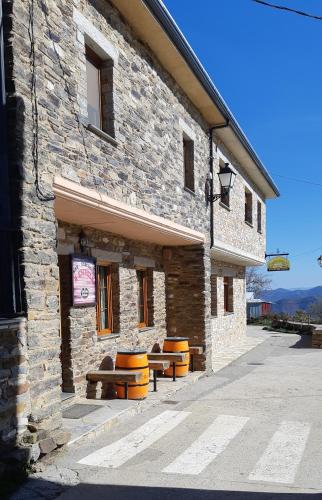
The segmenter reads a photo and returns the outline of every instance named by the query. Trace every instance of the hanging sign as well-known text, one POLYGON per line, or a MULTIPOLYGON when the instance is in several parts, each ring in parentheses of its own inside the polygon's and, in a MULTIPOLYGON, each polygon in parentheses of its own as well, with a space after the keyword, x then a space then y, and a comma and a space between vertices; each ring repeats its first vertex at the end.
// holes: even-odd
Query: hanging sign
POLYGON ((267 263, 267 271, 286 271, 290 270, 290 263, 289 259, 285 256, 280 255, 279 257, 278 255, 269 259, 267 263))
POLYGON ((96 259, 85 256, 72 255, 71 261, 72 269, 72 284, 73 306, 92 306, 96 305, 96 259))

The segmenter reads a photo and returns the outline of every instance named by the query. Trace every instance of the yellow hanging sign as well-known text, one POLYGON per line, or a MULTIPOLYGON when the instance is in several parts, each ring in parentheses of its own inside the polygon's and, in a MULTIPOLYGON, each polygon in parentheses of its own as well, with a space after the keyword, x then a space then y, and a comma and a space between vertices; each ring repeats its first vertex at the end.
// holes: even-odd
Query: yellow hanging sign
POLYGON ((286 271, 290 270, 290 262, 288 258, 284 256, 276 256, 272 258, 267 262, 267 271, 286 271))

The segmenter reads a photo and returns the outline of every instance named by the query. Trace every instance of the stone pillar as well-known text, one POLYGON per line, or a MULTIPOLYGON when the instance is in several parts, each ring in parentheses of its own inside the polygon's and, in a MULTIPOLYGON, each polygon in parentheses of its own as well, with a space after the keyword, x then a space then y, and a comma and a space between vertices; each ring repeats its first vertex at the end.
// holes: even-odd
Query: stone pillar
POLYGON ((189 247, 177 247, 164 249, 164 263, 166 275, 166 299, 167 321, 167 332, 168 336, 183 336, 189 338, 190 345, 202 345, 204 348, 204 353, 201 357, 196 357, 195 362, 196 369, 201 370, 211 370, 211 340, 210 317, 210 259, 208 250, 203 246, 193 246, 189 247))
POLYGON ((36 213, 25 209, 23 219, 23 244, 22 253, 24 273, 24 288, 28 321, 27 327, 30 391, 32 402, 30 420, 37 428, 51 432, 61 426, 61 371, 60 354, 61 346, 59 308, 57 255, 55 250, 56 244, 56 227, 53 209, 46 208, 38 201, 34 200, 34 206, 42 206, 42 219, 36 219, 36 213), (37 242, 30 246, 31 241, 37 242))

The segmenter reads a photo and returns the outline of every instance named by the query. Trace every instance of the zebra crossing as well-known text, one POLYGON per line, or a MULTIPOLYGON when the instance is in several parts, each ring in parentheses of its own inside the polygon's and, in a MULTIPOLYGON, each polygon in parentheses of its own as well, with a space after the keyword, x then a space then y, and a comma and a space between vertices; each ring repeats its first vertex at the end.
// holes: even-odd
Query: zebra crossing
MULTIPOLYGON (((305 450, 311 427, 310 423, 291 421, 276 422, 276 430, 268 441, 253 469, 248 476, 249 481, 259 482, 278 483, 288 485, 293 484, 305 450)), ((211 464, 219 459, 220 455, 235 441, 236 441, 251 419, 245 416, 223 415, 217 415, 212 422, 201 431, 198 437, 161 470, 163 474, 172 474, 196 476, 202 473, 211 464)), ((82 458, 78 463, 86 465, 114 469, 122 466, 176 429, 180 424, 184 425, 187 418, 194 415, 188 411, 177 411, 167 410, 151 419, 124 437, 82 458)))

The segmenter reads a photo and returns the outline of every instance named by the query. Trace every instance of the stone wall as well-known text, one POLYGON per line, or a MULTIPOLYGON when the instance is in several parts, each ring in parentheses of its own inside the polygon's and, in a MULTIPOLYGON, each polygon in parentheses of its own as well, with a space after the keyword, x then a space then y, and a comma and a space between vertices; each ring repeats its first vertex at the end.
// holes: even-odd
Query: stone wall
POLYGON ((190 345, 202 345, 204 348, 204 355, 195 357, 195 368, 201 370, 210 370, 211 355, 210 306, 210 263, 209 254, 204 247, 192 247, 170 248, 164 250, 165 265, 167 281, 166 285, 167 307, 167 330, 169 336, 179 336, 188 337, 190 345))
POLYGON ((248 176, 242 167, 218 139, 214 139, 218 143, 216 154, 214 161, 214 193, 220 192, 218 174, 221 162, 229 162, 237 174, 233 188, 230 193, 230 204, 229 209, 218 201, 214 204, 214 217, 213 221, 214 237, 222 242, 248 253, 259 259, 264 259, 266 247, 266 210, 265 199, 263 195, 248 176), (245 187, 251 191, 252 195, 252 215, 253 223, 251 225, 245 221, 245 187), (261 212, 262 226, 260 233, 257 229, 257 204, 258 200, 261 204, 261 212))
POLYGON ((0 424, 0 460, 4 453, 18 445, 22 435, 26 428, 30 411, 30 386, 28 378, 28 355, 27 350, 26 323, 24 319, 16 320, 0 319, 0 424))
MULTIPOLYGON (((150 50, 139 41, 135 32, 123 22, 117 11, 106 0, 90 1, 82 0, 77 3, 77 10, 92 26, 96 27, 109 44, 118 55, 114 61, 114 107, 116 147, 99 138, 91 131, 84 129, 84 139, 91 161, 89 166, 84 160, 84 149, 81 143, 73 144, 73 154, 78 155, 79 163, 61 167, 62 174, 72 180, 97 189, 115 198, 154 214, 159 215, 200 231, 209 227, 209 209, 206 205, 204 196, 209 153, 208 138, 208 127, 172 78, 160 65, 150 50), (184 169, 182 147, 183 132, 180 120, 187 124, 196 138, 194 146, 195 180, 195 196, 184 189, 184 169)), ((87 120, 86 96, 85 39, 95 39, 93 28, 89 27, 84 38, 84 27, 75 24, 64 58, 66 59, 72 50, 73 70, 73 80, 83 120, 87 120)), ((61 48, 65 51, 64 40, 61 40, 61 48)))
POLYGON ((246 307, 245 284, 245 268, 226 263, 216 261, 212 263, 212 274, 217 276, 217 316, 211 318, 212 342, 212 352, 215 355, 217 349, 219 349, 223 346, 229 346, 237 343, 245 336, 246 330, 246 307), (233 313, 225 313, 224 308, 224 285, 223 280, 224 276, 233 277, 233 313))
POLYGON ((86 395, 87 384, 85 378, 88 371, 92 369, 98 369, 105 358, 104 365, 110 360, 110 368, 115 362, 116 352, 120 347, 125 348, 144 347, 150 351, 155 344, 161 344, 166 334, 166 301, 165 282, 166 278, 163 265, 162 248, 155 245, 151 245, 125 239, 114 234, 107 233, 89 228, 83 228, 89 243, 88 254, 96 256, 98 261, 111 262, 113 267, 112 288, 115 292, 113 303, 114 328, 112 333, 102 336, 97 335, 96 307, 72 307, 70 253, 80 252, 78 241, 80 230, 78 226, 60 223, 58 250, 59 256, 62 329, 62 349, 63 389, 67 392, 73 392, 79 395, 86 395), (151 275, 152 290, 150 315, 152 324, 145 328, 139 328, 137 306, 138 290, 136 270, 145 266, 151 275))
MULTIPOLYGON (((53 178, 59 175, 116 199, 200 231, 209 234, 209 207, 205 200, 205 186, 209 162, 208 125, 168 73, 161 66, 149 48, 144 45, 107 0, 64 0, 36 2, 32 18, 34 25, 35 69, 38 112, 38 149, 36 155, 33 132, 37 123, 32 113, 30 41, 29 37, 30 3, 23 0, 5 0, 4 5, 9 128, 15 132, 9 135, 9 163, 20 193, 13 200, 17 226, 21 228, 22 239, 21 248, 24 296, 27 321, 27 343, 30 391, 32 405, 29 420, 35 428, 52 433, 61 426, 61 334, 69 342, 65 355, 71 359, 63 368, 67 388, 83 395, 85 387, 84 373, 87 367, 95 368, 106 355, 114 357, 118 345, 144 344, 149 348, 165 334, 165 303, 164 290, 168 269, 173 295, 169 291, 167 304, 168 324, 171 334, 184 334, 207 348, 206 358, 200 360, 200 367, 208 366, 212 348, 210 321, 210 264, 208 244, 191 259, 191 253, 174 249, 174 261, 162 266, 162 249, 124 240, 86 228, 99 250, 121 254, 121 260, 113 261, 119 268, 120 297, 124 303, 120 310, 120 337, 110 336, 108 340, 99 341, 96 334, 95 308, 81 310, 69 307, 67 270, 60 285, 67 302, 61 307, 64 315, 61 332, 59 306, 59 277, 58 254, 61 267, 67 266, 65 256, 73 252, 77 243, 79 227, 63 236, 64 226, 58 232, 60 244, 57 250, 57 224, 53 195, 53 178), (113 74, 113 124, 107 129, 113 137, 96 133, 87 127, 84 42, 90 37, 97 38, 97 30, 112 58, 113 68, 109 66, 109 75, 113 74), (156 327, 146 332, 139 332, 134 323, 135 263, 130 257, 155 259, 154 278, 156 294, 153 314, 156 327), (195 194, 184 189, 184 169, 182 149, 183 125, 194 134, 195 194), (86 36, 75 16, 75 9, 92 25, 86 36), (180 307, 174 309, 176 298, 180 307)), ((215 211, 215 226, 221 235, 243 239, 249 228, 236 231, 235 221, 220 227, 222 216, 215 211)))
MULTIPOLYGON (((39 124, 37 154, 33 154, 33 132, 36 123, 33 115, 30 87, 31 76, 30 42, 29 35, 30 3, 22 0, 7 0, 4 4, 9 127, 14 133, 9 136, 9 164, 20 192, 13 200, 13 207, 19 207, 16 216, 22 235, 21 251, 24 295, 26 304, 30 391, 33 403, 29 420, 40 429, 53 431, 61 426, 61 387, 62 379, 60 357, 61 345, 59 303, 59 271, 56 247, 57 229, 52 188, 54 176, 59 175, 137 207, 207 233, 209 229, 209 209, 205 201, 204 188, 208 166, 208 150, 207 125, 171 77, 160 65, 149 49, 139 41, 137 36, 107 1, 64 0, 36 2, 32 18, 34 25, 35 71, 39 124), (118 62, 113 66, 114 88, 114 142, 103 138, 87 128, 84 111, 84 37, 74 19, 75 6, 118 51, 118 62), (182 129, 180 118, 195 133, 195 194, 185 191, 183 182, 182 129)), ((117 341, 96 342, 94 309, 84 318, 78 318, 79 311, 72 311, 68 318, 76 349, 85 351, 88 364, 97 364, 107 351, 116 353, 117 341), (87 332, 86 339, 77 338, 79 322, 87 332)), ((77 383, 82 391, 84 376, 74 364, 77 383)), ((123 330, 134 322, 123 315, 123 330)), ((162 324, 162 313, 155 311, 155 315, 162 324)), ((160 282, 164 278, 158 273, 154 278, 160 282)), ((143 342, 144 333, 137 341, 143 342)), ((160 335, 156 330, 155 339, 160 335)))

